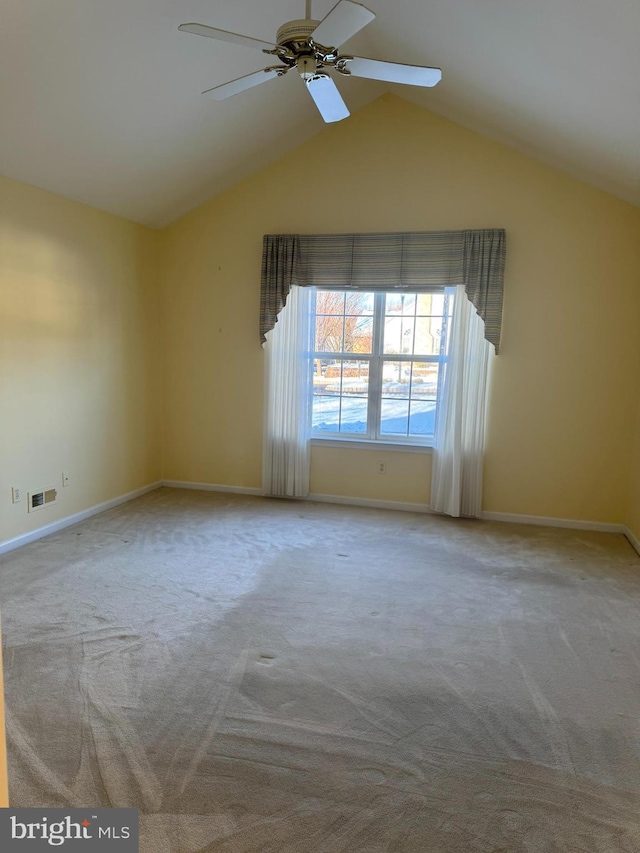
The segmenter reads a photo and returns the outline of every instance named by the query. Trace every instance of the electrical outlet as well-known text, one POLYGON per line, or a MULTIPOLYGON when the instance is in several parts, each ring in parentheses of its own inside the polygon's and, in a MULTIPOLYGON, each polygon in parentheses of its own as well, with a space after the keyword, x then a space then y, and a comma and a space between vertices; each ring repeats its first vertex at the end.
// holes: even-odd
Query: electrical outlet
POLYGON ((378 463, 378 473, 381 474, 386 474, 386 462, 381 460, 378 463))
POLYGON ((22 499, 21 489, 17 487, 12 487, 12 503, 15 504, 20 503, 22 499))
POLYGON ((70 485, 70 474, 67 472, 63 472, 62 475, 62 487, 66 487, 70 485))

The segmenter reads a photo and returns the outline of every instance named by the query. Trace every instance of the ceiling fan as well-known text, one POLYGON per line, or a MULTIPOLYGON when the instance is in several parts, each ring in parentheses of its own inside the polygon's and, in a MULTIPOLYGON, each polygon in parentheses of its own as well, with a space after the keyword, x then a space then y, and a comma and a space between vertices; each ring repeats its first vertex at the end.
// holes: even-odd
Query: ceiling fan
POLYGON ((338 54, 338 48, 375 18, 375 14, 363 5, 353 0, 339 0, 321 22, 311 18, 311 0, 305 0, 305 19, 293 20, 284 24, 278 29, 275 44, 197 23, 180 24, 179 30, 189 33, 259 49, 278 58, 282 64, 268 67, 214 87, 202 93, 216 100, 222 100, 276 77, 281 77, 294 67, 305 82, 309 92, 325 122, 339 121, 349 116, 349 111, 334 82, 327 72, 331 68, 342 75, 427 87, 433 87, 440 81, 442 74, 440 69, 338 54))

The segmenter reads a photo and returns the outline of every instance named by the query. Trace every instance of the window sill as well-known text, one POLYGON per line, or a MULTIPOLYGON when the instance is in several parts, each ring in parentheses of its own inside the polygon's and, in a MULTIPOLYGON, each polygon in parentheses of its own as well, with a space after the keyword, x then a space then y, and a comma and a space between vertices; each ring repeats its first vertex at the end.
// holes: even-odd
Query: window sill
POLYGON ((430 455, 434 452, 432 446, 411 443, 404 443, 396 441, 390 442, 380 440, 332 438, 326 438, 312 437, 310 441, 311 446, 371 450, 425 454, 430 455))

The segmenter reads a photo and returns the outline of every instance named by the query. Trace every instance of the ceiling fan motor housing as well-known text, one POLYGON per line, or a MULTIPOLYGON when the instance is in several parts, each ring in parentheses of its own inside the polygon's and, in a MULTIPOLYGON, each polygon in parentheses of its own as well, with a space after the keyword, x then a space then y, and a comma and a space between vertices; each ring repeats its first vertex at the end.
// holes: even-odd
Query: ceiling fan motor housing
POLYGON ((319 21, 310 19, 301 19, 287 22, 280 27, 277 32, 276 39, 277 44, 289 47, 296 53, 309 50, 309 43, 311 35, 319 24, 319 21))

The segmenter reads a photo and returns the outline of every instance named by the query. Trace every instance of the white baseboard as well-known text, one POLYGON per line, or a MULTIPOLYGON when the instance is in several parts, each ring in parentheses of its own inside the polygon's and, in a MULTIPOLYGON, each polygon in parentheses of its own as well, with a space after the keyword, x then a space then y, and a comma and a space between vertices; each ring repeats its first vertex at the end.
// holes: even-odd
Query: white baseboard
POLYGON ((626 524, 624 527, 624 534, 630 543, 636 551, 640 554, 640 540, 630 529, 626 524))
POLYGON ((173 488, 208 491, 248 495, 263 496, 263 492, 261 488, 234 486, 195 482, 171 480, 164 480, 161 485, 165 487, 173 488))
POLYGON ((363 498, 345 496, 310 493, 304 500, 308 501, 337 504, 383 509, 432 514, 433 510, 426 504, 363 498))
MULTIPOLYGON (((257 496, 264 496, 261 488, 171 480, 165 480, 156 482, 69 516, 25 534, 0 543, 0 555, 47 536, 162 487, 208 491, 257 496)), ((515 523, 624 534, 634 548, 640 555, 640 540, 626 525, 600 522, 494 512, 482 512, 481 520, 515 523)), ((430 514, 435 514, 428 504, 362 498, 346 496, 310 493, 307 497, 297 500, 430 514)))
MULTIPOLYGON (((414 512, 431 513, 432 511, 427 504, 422 504, 380 500, 334 495, 330 495, 310 493, 306 498, 291 498, 291 500, 306 501, 359 506, 382 509, 388 509, 414 512)), ((263 490, 259 488, 234 486, 184 481, 164 480, 162 485, 166 487, 230 493, 245 495, 264 496, 263 490)))
POLYGON ((625 526, 621 524, 558 518, 516 514, 495 512, 481 512, 481 519, 486 520, 563 528, 615 533, 625 533, 625 526))
POLYGON ((83 521, 89 518, 162 487, 162 482, 159 481, 94 506, 11 539, 0 543, 0 555, 11 551, 83 521))
MULTIPOLYGON (((525 524, 626 534, 625 525, 609 523, 495 512, 483 512, 480 519, 485 520, 525 524)), ((440 515, 432 510, 428 504, 392 501, 337 495, 310 493, 306 498, 292 498, 294 500, 346 505, 440 515)), ((171 480, 164 480, 162 485, 166 487, 230 493, 259 496, 263 496, 264 492, 260 488, 171 480)))

